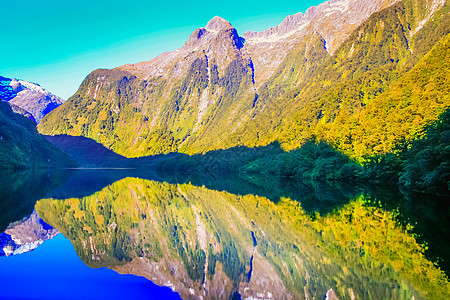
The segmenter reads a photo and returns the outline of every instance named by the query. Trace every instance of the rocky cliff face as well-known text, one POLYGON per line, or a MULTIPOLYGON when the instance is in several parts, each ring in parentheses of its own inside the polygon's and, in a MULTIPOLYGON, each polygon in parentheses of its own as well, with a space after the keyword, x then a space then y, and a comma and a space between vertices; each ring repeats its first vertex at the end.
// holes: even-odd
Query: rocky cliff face
POLYGON ((243 36, 246 41, 245 46, 253 59, 255 65, 257 86, 261 87, 264 82, 275 72, 280 64, 290 52, 294 51, 301 42, 308 36, 314 34, 318 35, 323 41, 322 47, 331 55, 335 52, 340 45, 348 38, 352 31, 356 28, 372 14, 389 6, 397 2, 399 0, 377 0, 373 1, 361 0, 356 1, 348 0, 335 0, 325 2, 316 7, 309 8, 304 14, 300 13, 286 17, 282 23, 275 27, 270 28, 262 32, 246 32, 243 36))
POLYGON ((63 103, 63 99, 52 94, 48 91, 37 84, 13 78, 13 79, 2 77, 0 75, 0 98, 9 103, 22 109, 32 115, 36 123, 39 123, 42 118, 51 111, 63 103))
MULTIPOLYGON (((250 120, 252 108, 257 100, 257 95, 254 84, 254 70, 251 58, 243 48, 244 41, 230 23, 219 17, 215 17, 203 28, 197 29, 190 37, 183 47, 173 52, 163 54, 148 62, 123 66, 112 70, 96 70, 87 77, 76 94, 62 107, 50 115, 40 127, 43 133, 63 132, 74 135, 83 135, 93 138, 120 153, 132 156, 144 154, 175 151, 191 140, 208 137, 211 132, 215 132, 214 139, 223 138, 244 120, 250 120), (60 113, 67 114, 60 120, 60 113), (74 109, 75 105, 82 110, 74 109)), ((212 141, 206 141, 205 145, 199 145, 200 150, 212 141)))
MULTIPOLYGON (((281 24, 262 32, 248 32, 240 36, 230 23, 219 17, 214 17, 205 27, 195 30, 182 48, 172 52, 164 53, 150 61, 126 65, 110 70, 96 70, 88 76, 74 96, 44 119, 38 128, 42 133, 80 135, 92 138, 122 155, 135 156, 172 152, 199 153, 214 149, 243 145, 265 145, 278 137, 277 131, 287 131, 284 127, 305 122, 310 123, 321 117, 319 109, 316 116, 306 120, 293 120, 293 112, 309 108, 309 96, 321 97, 332 86, 343 81, 357 66, 343 55, 344 40, 356 39, 355 32, 359 30, 360 39, 366 41, 366 36, 371 38, 373 51, 359 54, 377 58, 390 56, 391 52, 408 50, 409 56, 413 55, 408 43, 446 2, 442 0, 430 0, 426 1, 408 0, 401 2, 394 0, 359 1, 333 0, 286 18, 281 24), (394 24, 380 24, 364 31, 361 27, 373 14, 400 3, 400 9, 408 15, 394 24), (388 49, 378 50, 376 35, 368 30, 375 28, 381 32, 386 27, 386 31, 402 31, 395 38, 394 43, 405 40, 407 44, 388 49), (333 73, 340 73, 340 79, 332 82, 325 75, 333 68, 333 73), (260 126, 257 120, 264 122, 265 126, 260 126), (302 87, 305 94, 300 93, 302 87)), ((291 141, 303 141, 304 137, 312 134, 310 128, 299 136, 282 137, 291 141)), ((361 69, 371 70, 372 61, 362 61, 361 69)), ((359 51, 356 43, 347 53, 359 51)), ((393 9, 388 13, 394 16, 398 13, 393 9)), ((341 108, 333 106, 336 111, 341 108)))

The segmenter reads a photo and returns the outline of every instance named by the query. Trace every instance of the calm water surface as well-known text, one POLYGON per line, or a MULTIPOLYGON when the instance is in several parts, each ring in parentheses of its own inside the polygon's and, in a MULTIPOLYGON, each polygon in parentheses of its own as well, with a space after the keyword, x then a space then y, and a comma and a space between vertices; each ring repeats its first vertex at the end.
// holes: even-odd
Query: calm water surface
POLYGON ((0 299, 138 299, 313 299, 442 299, 450 296, 448 276, 449 209, 445 199, 402 194, 388 189, 304 183, 286 179, 256 176, 204 177, 190 174, 178 175, 128 170, 70 170, 62 171, 0 173, 1 187, 0 196, 0 281, 5 288, 0 290, 0 299))

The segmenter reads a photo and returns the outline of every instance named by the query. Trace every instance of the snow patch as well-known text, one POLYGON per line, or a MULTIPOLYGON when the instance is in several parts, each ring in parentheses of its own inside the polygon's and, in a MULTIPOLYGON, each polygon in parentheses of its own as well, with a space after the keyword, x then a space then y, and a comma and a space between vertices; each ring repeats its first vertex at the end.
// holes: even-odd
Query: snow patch
POLYGON ((326 294, 324 300, 330 300, 330 296, 332 292, 333 294, 333 289, 330 288, 326 294))
MULTIPOLYGON (((13 255, 17 255, 29 252, 35 249, 44 242, 42 240, 38 240, 33 242, 27 243, 21 246, 13 251, 8 253, 5 251, 6 256, 13 255)), ((5 250, 6 246, 4 249, 5 250)), ((14 238, 13 239, 14 241, 14 238)))
POLYGON ((353 55, 355 48, 354 47, 354 43, 352 43, 352 46, 349 53, 349 57, 351 57, 353 55))
POLYGON ((33 91, 46 95, 50 95, 50 92, 41 87, 40 85, 25 81, 21 80, 17 80, 13 79, 10 84, 11 86, 16 83, 18 82, 20 85, 24 86, 29 90, 33 91))
POLYGON ((410 36, 414 36, 418 31, 422 29, 425 24, 432 18, 435 12, 442 8, 446 1, 444 0, 434 0, 431 5, 432 6, 428 8, 428 13, 420 23, 419 21, 419 23, 415 29, 411 31, 410 36))
POLYGON ((218 30, 208 29, 206 29, 207 31, 214 34, 218 34, 220 32, 218 30))
POLYGON ((116 105, 116 106, 112 108, 112 111, 116 114, 118 114, 120 112, 120 108, 116 105))
POLYGON ((169 281, 163 284, 165 286, 170 288, 174 291, 175 291, 175 287, 174 284, 172 284, 170 280, 169 281))

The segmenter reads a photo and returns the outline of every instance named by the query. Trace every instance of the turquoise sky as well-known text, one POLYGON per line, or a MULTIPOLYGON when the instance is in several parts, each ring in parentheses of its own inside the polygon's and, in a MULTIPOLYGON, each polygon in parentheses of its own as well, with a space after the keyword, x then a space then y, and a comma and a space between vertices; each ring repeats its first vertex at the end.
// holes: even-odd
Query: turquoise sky
POLYGON ((92 71, 98 68, 111 68, 125 64, 149 60, 163 52, 174 50, 182 46, 192 32, 199 27, 204 27, 213 16, 218 15, 230 21, 240 34, 250 30, 260 31, 279 24, 287 15, 305 11, 310 6, 319 5, 323 0, 294 1, 280 0, 272 1, 261 0, 239 1, 235 0, 221 1, 183 1, 103 0, 32 0, 10 1, 0 1, 1 16, 0 71, 1 76, 18 78, 37 83, 65 99, 74 94, 84 78, 92 71))

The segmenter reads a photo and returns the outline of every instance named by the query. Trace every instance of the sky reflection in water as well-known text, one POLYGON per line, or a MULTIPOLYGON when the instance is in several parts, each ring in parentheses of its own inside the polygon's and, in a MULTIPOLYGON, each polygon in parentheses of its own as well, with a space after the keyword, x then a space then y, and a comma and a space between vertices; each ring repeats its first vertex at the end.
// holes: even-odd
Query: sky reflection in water
POLYGON ((108 268, 93 269, 85 265, 77 255, 69 240, 60 234, 54 238, 45 242, 34 251, 16 256, 0 257, 0 281, 2 286, 0 299, 125 299, 180 299, 179 295, 173 292, 168 287, 160 287, 145 278, 132 275, 122 275, 108 268))

